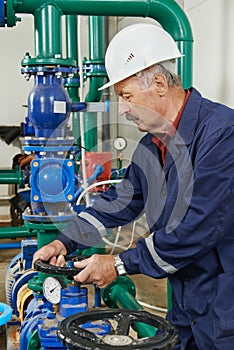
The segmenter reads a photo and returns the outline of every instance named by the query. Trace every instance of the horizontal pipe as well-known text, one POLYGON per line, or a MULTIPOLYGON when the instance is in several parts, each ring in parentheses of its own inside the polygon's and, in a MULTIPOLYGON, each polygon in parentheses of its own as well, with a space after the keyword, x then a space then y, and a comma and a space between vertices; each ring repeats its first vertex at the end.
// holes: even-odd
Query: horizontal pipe
MULTIPOLYGON (((32 232, 31 232, 24 227, 20 227, 14 226, 12 227, 0 227, 0 239, 13 238, 28 237, 32 237, 32 236, 32 232)), ((34 236, 37 234, 35 233, 33 236, 34 236)))
MULTIPOLYGON (((74 14, 85 15, 108 16, 131 16, 150 17, 155 19, 173 35, 175 40, 193 40, 191 29, 185 14, 179 5, 173 0, 119 0, 115 1, 111 0, 54 0, 53 5, 58 7, 62 11, 63 15, 70 15, 74 14)), ((42 0, 22 0, 16 4, 13 0, 8 0, 6 5, 10 8, 14 8, 15 13, 25 13, 34 14, 36 10, 42 6, 42 0)), ((46 6, 47 2, 43 2, 43 6, 46 6)))
MULTIPOLYGON (((192 45, 193 39, 191 27, 187 17, 183 10, 175 0, 91 0, 53 0, 53 7, 57 7, 62 15, 72 15, 76 14, 80 15, 107 16, 124 16, 145 17, 149 17, 154 19, 161 24, 164 29, 170 34, 177 43, 183 56, 185 57, 178 59, 178 72, 182 79, 182 84, 184 88, 188 88, 192 86, 192 45)), ((6 13, 7 13, 6 21, 8 26, 12 26, 16 24, 17 18, 14 14, 19 13, 29 13, 34 14, 38 8, 42 6, 42 0, 21 0, 20 2, 16 2, 13 0, 8 0, 6 13)), ((43 2, 43 7, 47 7, 51 6, 51 2, 43 2)))
POLYGON ((21 247, 21 242, 16 242, 18 243, 0 243, 0 250, 3 249, 20 249, 21 247))
POLYGON ((0 184, 17 184, 21 187, 23 187, 24 181, 24 176, 22 170, 18 170, 4 169, 2 170, 0 170, 0 184))

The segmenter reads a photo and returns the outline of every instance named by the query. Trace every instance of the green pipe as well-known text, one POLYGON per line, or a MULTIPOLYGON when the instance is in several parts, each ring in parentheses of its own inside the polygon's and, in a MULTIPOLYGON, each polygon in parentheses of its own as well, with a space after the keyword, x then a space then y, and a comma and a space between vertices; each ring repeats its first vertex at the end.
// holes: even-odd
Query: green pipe
MULTIPOLYGON (((67 58, 75 60, 77 67, 78 63, 78 48, 77 25, 77 15, 67 15, 65 19, 66 29, 66 50, 67 58)), ((69 97, 72 102, 79 102, 80 100, 78 91, 79 85, 79 75, 76 75, 72 78, 68 78, 66 83, 63 85, 66 87, 69 97)), ((79 112, 72 112, 72 125, 73 135, 77 141, 80 136, 80 131, 79 112)))
POLYGON ((77 31, 77 16, 75 15, 67 15, 65 19, 66 29, 66 48, 67 58, 70 58, 76 60, 76 65, 78 65, 78 50, 77 31))
POLYGON ((20 188, 23 188, 24 186, 24 175, 22 170, 16 170, 8 169, 10 170, 4 169, 2 170, 0 170, 0 184, 18 184, 20 188))
MULTIPOLYGON (((104 66, 104 18, 99 16, 89 16, 89 60, 85 60, 85 65, 89 64, 93 66, 100 64, 104 66)), ((97 150, 98 131, 97 130, 97 113, 84 113, 84 117, 85 143, 87 149, 93 151, 97 150)), ((99 72, 94 70, 84 76, 89 79, 89 91, 86 96, 85 101, 88 102, 97 102, 101 100, 102 91, 98 91, 98 88, 102 86, 104 82, 104 76, 99 76, 99 72)))
POLYGON ((35 55, 42 58, 49 57, 53 57, 56 55, 62 55, 61 25, 61 17, 62 13, 60 9, 55 6, 51 4, 46 4, 46 6, 41 7, 37 8, 34 14, 35 38, 35 55))
MULTIPOLYGON (((55 240, 59 232, 63 230, 65 227, 67 223, 58 222, 57 224, 50 223, 46 223, 40 222, 42 223, 36 223, 28 221, 25 221, 24 224, 25 228, 31 233, 31 236, 37 236, 38 249, 48 244, 54 240, 55 240)), ((42 292, 44 279, 45 279, 47 275, 42 272, 38 272, 38 275, 32 278, 28 283, 28 287, 34 291, 40 293, 42 292)))
MULTIPOLYGON (((183 87, 188 89, 192 84, 192 44, 193 40, 191 27, 188 19, 178 3, 174 0, 119 0, 117 4, 115 0, 54 0, 52 5, 59 8, 63 14, 68 15, 73 14, 103 16, 130 16, 151 17, 160 23, 171 35, 177 43, 181 53, 185 55, 184 57, 178 60, 178 72, 181 76, 183 87)), ((12 0, 8 0, 6 4, 6 22, 9 27, 14 26, 19 19, 14 15, 17 13, 29 13, 34 14, 41 6, 41 0, 24 0, 18 1, 12 0)), ((43 3, 47 6, 53 6, 49 3, 43 3)))
MULTIPOLYGON (((96 16, 89 16, 89 23, 88 21, 89 27, 89 62, 86 61, 85 63, 96 64, 104 64, 104 18, 96 16)), ((86 97, 85 102, 99 102, 102 94, 102 92, 97 90, 102 86, 104 77, 98 77, 95 72, 90 74, 90 84, 89 91, 86 97)), ((87 73, 86 76, 87 78, 87 73)))
MULTIPOLYGON (((118 2, 111 0, 53 0, 53 7, 58 7, 63 14, 68 15, 72 14, 104 16, 130 16, 151 17, 160 23, 172 36, 177 42, 183 54, 190 52, 189 57, 185 57, 179 61, 179 71, 183 72, 182 80, 184 87, 188 87, 192 85, 192 78, 191 59, 192 55, 191 50, 193 38, 189 21, 184 12, 175 0, 119 0, 118 2), (189 71, 185 71, 184 66, 184 62, 191 60, 186 64, 189 71), (183 45, 179 43, 183 41, 183 45)), ((41 0, 23 0, 15 2, 14 0, 8 0, 6 4, 7 9, 6 10, 7 16, 6 21, 8 26, 12 26, 16 24, 17 19, 15 15, 17 13, 29 13, 34 14, 41 6, 41 0)), ((44 4, 44 7, 51 6, 49 2, 44 4)))
MULTIPOLYGON (((144 310, 142 306, 139 304, 135 298, 136 294, 136 290, 133 281, 129 278, 125 276, 119 277, 113 282, 102 290, 102 297, 107 306, 113 308, 121 308, 131 310, 144 310)), ((154 336, 156 332, 155 328, 149 325, 142 323, 138 322, 134 324, 134 328, 137 332, 139 337, 141 338, 154 336)))
MULTIPOLYGON (((158 21, 168 32, 172 34, 175 40, 192 40, 192 34, 189 22, 184 12, 175 0, 118 0, 118 2, 111 0, 53 0, 53 6, 55 6, 61 10, 63 15, 79 14, 80 15, 111 16, 130 16, 151 17, 158 21)), ((24 0, 18 1, 12 0, 8 0, 6 4, 7 8, 7 21, 9 17, 13 18, 16 13, 29 13, 34 14, 36 10, 40 8, 42 4, 42 0, 24 0)), ((48 6, 52 3, 44 1, 43 6, 48 6)))
MULTIPOLYGON (((27 237, 32 237, 32 233, 28 231, 28 229, 24 227, 0 227, 0 239, 14 238, 27 237)), ((33 236, 35 236, 37 235, 36 231, 33 236)))

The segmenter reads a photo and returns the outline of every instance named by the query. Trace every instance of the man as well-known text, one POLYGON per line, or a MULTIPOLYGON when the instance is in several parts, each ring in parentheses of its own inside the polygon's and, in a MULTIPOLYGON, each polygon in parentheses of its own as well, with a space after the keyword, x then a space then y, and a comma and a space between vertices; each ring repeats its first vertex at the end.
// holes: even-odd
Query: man
POLYGON ((194 87, 186 91, 182 88, 179 78, 175 73, 176 59, 181 56, 172 38, 162 29, 151 24, 137 24, 128 27, 119 32, 109 45, 106 55, 106 67, 110 81, 105 87, 113 85, 116 93, 119 97, 119 113, 134 122, 140 130, 147 132, 137 146, 123 181, 115 188, 111 188, 105 193, 90 207, 81 212, 53 242, 37 251, 33 259, 51 259, 51 263, 59 265, 63 263, 63 255, 71 252, 82 245, 96 244, 105 236, 106 228, 128 224, 145 212, 150 234, 147 238, 138 240, 136 247, 123 252, 117 257, 106 255, 95 255, 75 265, 85 269, 73 278, 77 281, 94 283, 103 288, 109 284, 116 278, 118 273, 145 274, 155 278, 169 277, 173 293, 173 308, 168 314, 168 320, 178 328, 180 340, 175 349, 226 350, 234 350, 234 304, 232 293, 234 286, 234 183, 234 111, 227 107, 203 98, 194 87))

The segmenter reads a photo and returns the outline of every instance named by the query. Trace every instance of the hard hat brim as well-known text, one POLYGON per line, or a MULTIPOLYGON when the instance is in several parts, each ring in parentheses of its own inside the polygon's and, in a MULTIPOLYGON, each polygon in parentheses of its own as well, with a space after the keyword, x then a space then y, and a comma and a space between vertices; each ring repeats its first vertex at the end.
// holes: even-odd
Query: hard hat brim
POLYGON ((109 81, 109 82, 99 88, 98 87, 98 91, 100 91, 112 86, 116 83, 118 82, 113 82, 109 81))
MULTIPOLYGON (((128 75, 128 74, 125 76, 121 77, 121 79, 117 79, 112 81, 110 81, 99 88, 98 87, 98 91, 100 91, 112 86, 126 79, 131 77, 132 76, 133 76, 138 73, 137 71, 128 75)), ((151 63, 143 68, 144 69, 146 69, 153 65, 158 63, 158 64, 168 61, 166 60, 164 61, 151 63)), ((173 59, 176 59, 181 58, 185 56, 184 54, 179 54, 173 59)))

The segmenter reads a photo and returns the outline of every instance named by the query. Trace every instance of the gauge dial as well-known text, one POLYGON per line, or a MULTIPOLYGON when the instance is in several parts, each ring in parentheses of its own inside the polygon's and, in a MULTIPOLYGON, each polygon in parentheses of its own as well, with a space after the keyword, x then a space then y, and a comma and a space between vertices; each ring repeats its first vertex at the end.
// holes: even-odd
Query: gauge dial
POLYGON ((61 293, 61 289, 65 287, 66 285, 64 281, 60 278, 56 276, 56 277, 49 276, 44 280, 43 287, 43 293, 46 299, 53 304, 58 304, 60 301, 61 293))
POLYGON ((116 150, 121 151, 127 147, 127 140, 123 137, 116 137, 113 142, 113 146, 116 150))

